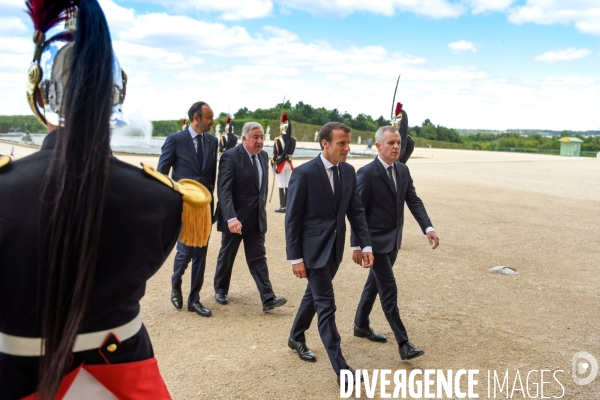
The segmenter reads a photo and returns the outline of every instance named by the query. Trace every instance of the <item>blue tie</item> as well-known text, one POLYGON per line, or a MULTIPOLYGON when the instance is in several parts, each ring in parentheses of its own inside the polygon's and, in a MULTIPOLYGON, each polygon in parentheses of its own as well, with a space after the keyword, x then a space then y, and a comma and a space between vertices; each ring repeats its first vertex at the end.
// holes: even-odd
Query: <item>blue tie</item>
POLYGON ((203 165, 203 156, 204 156, 202 140, 202 135, 198 135, 196 136, 197 146, 197 155, 199 163, 200 169, 200 173, 202 173, 203 165))

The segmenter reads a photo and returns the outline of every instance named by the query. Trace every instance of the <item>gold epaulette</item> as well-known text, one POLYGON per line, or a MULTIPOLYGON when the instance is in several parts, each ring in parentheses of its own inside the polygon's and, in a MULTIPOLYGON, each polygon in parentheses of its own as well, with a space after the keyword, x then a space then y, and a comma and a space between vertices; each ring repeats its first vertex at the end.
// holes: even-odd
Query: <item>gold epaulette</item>
POLYGON ((1 155, 3 156, 0 156, 0 168, 2 168, 10 164, 12 160, 11 157, 5 155, 1 155))
POLYGON ((186 245, 194 247, 205 247, 209 239, 212 227, 211 205, 212 196, 208 189, 196 181, 189 179, 181 179, 178 183, 157 171, 152 167, 141 162, 144 172, 179 193, 182 197, 183 202, 182 223, 182 227, 179 240, 186 245))

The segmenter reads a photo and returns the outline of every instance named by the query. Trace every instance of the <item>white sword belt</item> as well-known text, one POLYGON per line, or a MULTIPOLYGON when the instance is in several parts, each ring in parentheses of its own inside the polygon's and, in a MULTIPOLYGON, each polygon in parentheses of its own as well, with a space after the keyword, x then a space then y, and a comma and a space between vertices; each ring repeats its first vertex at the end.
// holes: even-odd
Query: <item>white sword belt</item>
MULTIPOLYGON (((80 334, 76 336, 72 352, 78 352, 96 349, 101 347, 109 335, 114 334, 121 342, 132 337, 141 329, 142 325, 141 315, 139 313, 134 319, 125 324, 118 327, 101 331, 80 334)), ((38 357, 43 355, 42 342, 42 338, 34 338, 22 337, 10 335, 0 332, 0 353, 16 356, 31 357, 38 357)))

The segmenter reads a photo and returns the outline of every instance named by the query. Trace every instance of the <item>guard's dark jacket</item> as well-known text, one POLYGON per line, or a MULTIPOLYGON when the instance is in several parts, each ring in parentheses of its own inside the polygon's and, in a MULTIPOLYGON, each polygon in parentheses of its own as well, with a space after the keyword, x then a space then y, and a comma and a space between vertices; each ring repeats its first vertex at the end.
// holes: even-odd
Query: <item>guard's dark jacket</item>
MULTIPOLYGON (((137 316, 140 308, 139 302, 145 293, 146 281, 156 273, 173 248, 180 231, 182 206, 182 200, 179 194, 146 174, 140 169, 111 157, 97 263, 88 304, 80 333, 95 332, 123 325, 137 316)), ((47 267, 39 257, 40 244, 47 225, 47 216, 40 215, 41 196, 56 135, 61 134, 59 130, 49 134, 39 152, 0 168, 0 332, 10 335, 39 338, 45 291, 47 267)), ((0 353, 0 399, 10 399, 23 397, 34 392, 37 385, 38 357, 19 357, 0 353)), ((117 351, 104 354, 110 364, 144 360, 154 357, 147 331, 143 327, 135 336, 122 342, 117 351)), ((98 349, 73 354, 72 370, 83 362, 89 364, 106 364, 98 349)))

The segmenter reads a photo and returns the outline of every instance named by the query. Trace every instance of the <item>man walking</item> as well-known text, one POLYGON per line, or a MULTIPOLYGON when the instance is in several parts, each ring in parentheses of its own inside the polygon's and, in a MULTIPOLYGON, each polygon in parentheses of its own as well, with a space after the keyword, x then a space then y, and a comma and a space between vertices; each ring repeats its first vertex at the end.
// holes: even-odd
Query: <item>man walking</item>
MULTIPOLYGON (((193 104, 188 111, 190 125, 181 131, 168 136, 164 143, 157 170, 165 175, 173 168, 172 178, 176 181, 183 179, 192 179, 204 185, 212 194, 215 187, 218 142, 215 136, 207 133, 211 128, 214 122, 214 113, 208 104, 200 101, 193 104)), ((174 272, 172 276, 172 287, 171 302, 177 309, 181 309, 183 304, 181 287, 182 277, 191 259, 192 262, 191 285, 187 306, 188 311, 195 312, 201 316, 207 317, 211 316, 211 311, 207 309, 201 304, 199 295, 203 282, 206 263, 207 246, 203 247, 190 247, 178 241, 174 264, 174 272)), ((214 202, 211 202, 211 213, 214 212, 214 202)))
MULTIPOLYGON (((391 126, 383 126, 377 131, 375 136, 378 155, 375 160, 357 171, 357 187, 365 210, 372 243, 374 262, 363 291, 355 317, 354 336, 363 337, 375 342, 386 342, 386 337, 373 331, 369 325, 369 315, 376 297, 379 293, 382 308, 395 336, 399 349, 400 358, 406 361, 420 356, 425 353, 409 342, 406 330, 401 320, 397 303, 397 287, 393 271, 393 267, 401 245, 404 216, 404 204, 406 204, 435 249, 440 243, 421 200, 417 195, 408 168, 397 160, 400 154, 401 142, 400 135, 397 129, 391 126)), ((352 234, 351 241, 354 247, 353 259, 358 265, 362 264, 362 253, 358 235, 352 234)))
POLYGON ((371 268, 373 261, 371 250, 371 244, 364 212, 357 190, 354 167, 344 162, 350 149, 350 128, 340 122, 330 122, 321 129, 319 136, 322 153, 314 159, 296 168, 290 179, 286 213, 286 233, 287 257, 292 263, 292 269, 295 276, 308 279, 308 284, 293 324, 288 343, 289 347, 296 351, 302 360, 312 362, 316 361, 315 355, 306 347, 305 332, 309 327, 316 312, 318 316, 318 325, 319 333, 338 379, 342 369, 350 369, 342 354, 340 344, 341 340, 335 322, 335 303, 332 280, 335 276, 342 258, 345 239, 345 218, 347 217, 363 251, 362 255, 365 268, 371 268))
POLYGON ((265 234, 267 230, 266 207, 268 180, 268 157, 266 152, 262 150, 264 141, 263 127, 258 122, 246 122, 242 130, 242 145, 225 152, 221 156, 219 167, 218 186, 217 229, 222 232, 222 242, 218 257, 214 280, 215 298, 218 303, 224 305, 230 301, 228 296, 233 265, 240 244, 243 239, 247 264, 251 274, 254 279, 260 294, 264 312, 269 311, 286 303, 286 299, 276 297, 271 286, 266 259, 265 234))

